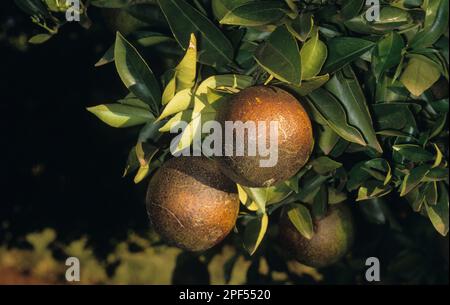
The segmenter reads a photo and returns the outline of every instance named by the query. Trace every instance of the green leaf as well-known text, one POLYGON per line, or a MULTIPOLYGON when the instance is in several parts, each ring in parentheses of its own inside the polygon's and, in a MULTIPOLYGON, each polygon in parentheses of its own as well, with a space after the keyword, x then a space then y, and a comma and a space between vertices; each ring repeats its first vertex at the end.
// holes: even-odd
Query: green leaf
POLYGON ((372 49, 375 44, 371 41, 359 38, 353 37, 336 37, 331 39, 327 42, 328 50, 328 57, 324 65, 323 70, 326 73, 331 73, 336 71, 349 64, 368 51, 372 49))
POLYGON ((415 96, 420 96, 424 91, 428 89, 439 79, 440 75, 440 71, 433 62, 424 56, 416 55, 410 59, 400 79, 400 80, 409 91, 415 96))
POLYGON ((380 158, 377 158, 364 162, 363 166, 360 168, 376 179, 382 181, 384 185, 386 185, 391 181, 392 177, 392 172, 391 167, 388 162, 384 159, 380 158))
POLYGON ((430 166, 425 164, 412 169, 405 177, 403 180, 401 187, 401 191, 400 196, 404 196, 407 194, 421 183, 429 171, 430 170, 430 166))
POLYGON ((366 142, 358 129, 349 124, 346 112, 341 104, 334 96, 324 89, 319 88, 309 94, 308 96, 311 106, 314 107, 327 123, 329 127, 335 131, 340 136, 350 142, 353 142, 365 146, 366 142))
POLYGON ((196 75, 197 53, 197 44, 196 39, 194 34, 191 34, 189 45, 186 49, 186 52, 183 58, 177 66, 173 71, 173 78, 169 82, 165 88, 163 92, 162 99, 162 104, 165 105, 172 99, 176 93, 185 89, 189 89, 193 87, 195 83, 196 75))
POLYGON ((325 155, 328 155, 333 149, 337 143, 339 139, 339 135, 331 129, 328 125, 325 125, 320 128, 318 128, 318 138, 317 143, 325 155))
POLYGON ((256 218, 251 219, 247 224, 245 228, 244 235, 244 244, 246 248, 250 255, 253 255, 259 246, 264 237, 267 230, 268 224, 268 217, 266 213, 256 218))
POLYGON ((143 101, 147 103, 156 115, 159 111, 159 106, 161 98, 161 92, 157 81, 150 68, 135 48, 119 33, 117 32, 114 53, 116 68, 122 81, 129 90, 136 96, 143 101))
POLYGON ((158 0, 158 3, 166 18, 173 33, 175 38, 181 47, 189 45, 190 36, 193 32, 198 39, 199 43, 198 49, 199 51, 199 56, 198 60, 203 63, 215 67, 220 67, 232 63, 234 50, 232 45, 223 33, 207 18, 183 0, 158 0))
POLYGON ((439 145, 433 144, 435 148, 436 152, 436 155, 434 163, 432 167, 434 168, 439 166, 441 163, 443 159, 443 155, 438 146, 439 145))
POLYGON ((101 120, 105 123, 113 127, 120 128, 133 126, 147 123, 148 122, 154 120, 154 116, 147 110, 140 108, 119 104, 105 104, 92 107, 88 107, 87 110, 97 116, 101 120))
POLYGON ((250 76, 234 74, 226 74, 222 75, 215 75, 208 78, 201 82, 196 91, 195 90, 195 95, 201 100, 208 103, 208 94, 210 91, 210 89, 225 90, 240 90, 248 87, 253 85, 254 81, 252 77, 250 76))
POLYGON ((379 198, 386 195, 392 191, 392 187, 388 185, 385 185, 381 182, 373 180, 368 180, 361 185, 358 191, 358 195, 356 199, 356 201, 368 200, 369 199, 379 198))
POLYGON ((52 38, 52 35, 44 33, 42 34, 38 34, 30 38, 28 42, 31 44, 41 44, 47 41, 51 38, 52 38))
POLYGON ((134 146, 130 151, 128 156, 126 166, 124 170, 124 172, 122 176, 123 177, 127 176, 129 173, 133 172, 139 168, 140 164, 136 154, 136 147, 134 146))
POLYGON ((287 214, 291 222, 301 235, 310 240, 314 235, 312 218, 310 212, 306 207, 301 204, 297 204, 287 210, 287 214))
POLYGON ((257 50, 255 54, 255 58, 259 65, 260 65, 270 74, 282 81, 293 84, 299 85, 301 81, 301 63, 300 55, 297 43, 295 39, 287 29, 286 26, 279 26, 257 50))
POLYGON ((302 67, 302 79, 306 80, 315 77, 320 71, 327 58, 327 49, 326 44, 319 40, 318 29, 313 31, 312 37, 303 45, 300 51, 302 67))
POLYGON ((267 201, 268 201, 268 188, 254 188, 242 186, 240 186, 247 194, 251 201, 255 203, 258 208, 258 210, 261 214, 265 213, 267 201))
POLYGON ((368 146, 379 152, 383 151, 377 139, 373 126, 372 120, 364 94, 353 71, 349 66, 340 71, 335 74, 335 75, 325 86, 329 91, 337 97, 344 107, 348 116, 348 120, 351 125, 356 127, 361 131, 368 146))
POLYGON ((312 168, 313 166, 314 171, 321 175, 323 175, 333 171, 341 167, 342 163, 335 161, 330 158, 325 156, 322 156, 314 160, 311 162, 312 168))
POLYGON ((187 110, 179 112, 175 115, 162 126, 159 130, 161 132, 169 132, 171 129, 176 130, 181 127, 180 123, 187 122, 191 121, 192 115, 192 110, 187 110))
POLYGON ((212 3, 213 11, 220 24, 247 26, 260 26, 276 22, 285 16, 288 9, 283 1, 266 1, 262 5, 260 1, 251 1, 243 0, 245 1, 227 0, 213 0, 212 3))
POLYGON ((192 107, 193 107, 194 103, 194 97, 191 92, 191 89, 185 89, 180 91, 169 101, 169 102, 165 107, 161 114, 158 118, 158 122, 159 121, 169 116, 192 107))
POLYGON ((423 29, 420 30, 414 37, 409 44, 411 48, 415 49, 424 48, 432 45, 443 35, 447 29, 448 32, 449 12, 449 0, 428 0, 428 5, 426 9, 426 15, 423 29))
POLYGON ((363 168, 365 162, 361 161, 353 165, 348 175, 349 176, 346 187, 348 191, 353 191, 360 187, 362 183, 369 179, 371 175, 363 168))
POLYGON ((344 0, 341 8, 340 13, 345 20, 350 19, 358 15, 362 8, 363 8, 365 1, 363 0, 344 0))
POLYGON ((422 191, 424 195, 426 203, 429 205, 436 205, 436 204, 438 200, 438 193, 437 182, 428 182, 430 183, 426 183, 422 191))
MULTIPOLYGON (((164 35, 160 33, 147 31, 136 31, 129 35, 129 37, 133 42, 140 46, 145 48, 150 47, 154 48, 154 50, 158 52, 162 52, 171 54, 174 53, 176 54, 180 51, 177 49, 174 50, 174 46, 178 48, 178 45, 173 38, 164 35), (167 50, 169 47, 172 52, 169 53, 167 50)), ((99 59, 95 65, 97 67, 107 64, 114 61, 114 49, 115 43, 109 48, 107 49, 103 56, 99 59)))
POLYGON ((240 202, 248 209, 253 212, 258 210, 258 207, 256 203, 251 199, 247 193, 242 187, 241 185, 237 184, 236 183, 237 186, 239 198, 240 202))
POLYGON ((134 179, 134 183, 137 184, 146 178, 150 174, 151 168, 150 164, 152 160, 158 151, 158 148, 152 145, 146 143, 138 142, 135 150, 137 158, 140 164, 138 171, 134 179))
POLYGON ((307 39, 312 31, 313 27, 313 17, 311 13, 304 13, 302 12, 293 20, 289 23, 286 24, 289 31, 298 39, 303 42, 307 39))
POLYGON ((149 111, 150 111, 150 109, 149 105, 137 98, 133 96, 127 96, 123 99, 121 99, 117 101, 118 103, 129 106, 141 108, 145 109, 149 111))
POLYGON ((402 51, 404 47, 404 42, 401 36, 396 32, 392 31, 377 43, 377 44, 372 55, 372 63, 371 67, 377 81, 380 79, 381 75, 391 68, 395 66, 400 62, 402 55, 402 51))
POLYGON ((436 205, 432 205, 426 204, 426 209, 428 216, 436 230, 442 235, 445 236, 448 234, 449 228, 449 203, 448 192, 447 188, 443 183, 439 183, 438 192, 439 196, 436 205))
POLYGON ((411 144, 399 144, 393 146, 393 150, 397 152, 401 155, 408 160, 415 162, 424 162, 433 160, 434 158, 433 154, 429 152, 421 147, 417 145, 411 144))
POLYGON ((310 94, 310 93, 324 85, 329 79, 329 74, 324 74, 326 75, 317 76, 312 78, 308 80, 302 81, 300 86, 290 85, 288 85, 284 83, 279 84, 280 87, 285 88, 292 91, 301 96, 306 96, 310 94))
POLYGON ((286 181, 274 186, 269 187, 268 186, 266 190, 267 194, 267 201, 266 205, 274 204, 280 202, 286 198, 291 194, 293 190, 291 186, 296 181, 298 185, 298 178, 297 180, 295 176, 289 180, 286 181))

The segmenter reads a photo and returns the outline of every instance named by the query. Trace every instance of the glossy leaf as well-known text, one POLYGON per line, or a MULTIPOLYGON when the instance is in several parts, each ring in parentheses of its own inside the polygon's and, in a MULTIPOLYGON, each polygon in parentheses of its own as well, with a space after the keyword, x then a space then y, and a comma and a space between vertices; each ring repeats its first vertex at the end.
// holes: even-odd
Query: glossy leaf
POLYGON ((342 163, 335 161, 330 158, 325 156, 322 156, 314 160, 311 162, 312 168, 313 166, 314 171, 321 175, 323 175, 333 171, 342 166, 342 163))
POLYGON ((161 96, 159 85, 153 73, 147 64, 135 48, 119 33, 117 32, 114 53, 116 68, 122 81, 128 89, 140 99, 148 104, 154 113, 158 113, 161 96))
POLYGON ((194 97, 191 92, 191 89, 186 89, 179 91, 170 101, 165 107, 161 114, 158 118, 158 120, 161 120, 169 116, 179 112, 182 111, 186 110, 194 105, 194 97))
POLYGON ((289 23, 287 25, 288 30, 298 39, 303 42, 307 40, 313 28, 313 17, 311 13, 304 13, 302 12, 293 20, 289 23))
POLYGON ((400 196, 404 196, 410 192, 412 190, 420 184, 429 171, 431 166, 427 165, 421 165, 417 167, 412 169, 404 178, 401 187, 401 191, 400 196))
POLYGON ((296 94, 300 96, 306 96, 310 94, 310 93, 324 85, 329 79, 329 74, 324 74, 326 75, 317 76, 312 78, 308 80, 302 81, 300 86, 290 85, 283 83, 285 84, 279 84, 279 86, 283 88, 287 88, 287 90, 292 91, 296 94))
POLYGON ((255 58, 259 65, 263 67, 267 72, 282 81, 293 84, 299 85, 301 81, 301 66, 300 55, 297 43, 295 39, 285 26, 279 26, 258 49, 255 54, 255 58))
POLYGON ((97 116, 101 120, 105 123, 113 127, 120 128, 125 127, 129 127, 137 125, 144 124, 149 121, 154 120, 154 116, 147 110, 140 108, 119 104, 106 104, 87 108, 87 110, 97 116))
POLYGON ((245 1, 227 0, 213 0, 212 3, 213 11, 220 24, 247 26, 260 26, 275 22, 284 17, 288 9, 283 1, 267 1, 263 4, 258 1, 251 1, 243 0, 245 1))
POLYGON ((424 149, 417 145, 409 144, 398 144, 400 145, 395 145, 393 146, 393 150, 397 152, 405 158, 411 161, 416 162, 424 162, 433 160, 434 158, 433 154, 424 149))
POLYGON ((440 72, 438 68, 432 61, 423 56, 418 55, 411 58, 402 74, 400 80, 411 93, 415 96, 420 96, 424 91, 428 89, 438 80, 440 76, 440 72))
POLYGON ((415 48, 415 49, 428 47, 436 42, 447 29, 448 32, 449 12, 449 0, 428 0, 428 6, 426 10, 426 15, 424 24, 424 28, 417 33, 409 44, 411 48, 415 48))
POLYGON ((296 204, 287 210, 288 217, 291 222, 301 235, 310 240, 314 235, 312 218, 310 213, 308 209, 304 205, 300 204, 296 204))
POLYGON ((195 95, 203 101, 208 102, 208 93, 210 89, 221 89, 226 90, 233 89, 238 90, 246 88, 252 85, 254 81, 251 76, 232 74, 226 74, 222 75, 215 75, 208 78, 201 82, 196 91, 195 90, 195 95))
POLYGON ((365 2, 364 0, 344 0, 341 8, 340 13, 345 20, 350 19, 358 15, 359 13, 363 7, 365 2))
POLYGON ((329 91, 337 97, 344 107, 348 116, 348 120, 351 125, 356 127, 361 131, 368 146, 379 152, 383 151, 377 139, 373 126, 371 117, 366 100, 358 81, 353 71, 349 66, 340 71, 335 74, 335 75, 325 86, 329 91))
POLYGON ((195 82, 196 75, 197 55, 197 42, 194 34, 191 34, 189 45, 186 49, 186 52, 183 58, 176 67, 173 71, 173 76, 165 88, 162 95, 162 104, 165 105, 174 97, 176 93, 185 89, 189 89, 193 87, 195 82))
POLYGON ((347 65, 355 60, 366 52, 372 49, 375 44, 371 41, 359 38, 353 37, 336 37, 331 39, 327 42, 328 52, 328 57, 323 67, 323 71, 327 73, 331 73, 336 71, 347 65))
POLYGON ((308 95, 311 106, 314 107, 327 123, 329 127, 335 131, 340 136, 348 141, 356 143, 365 146, 366 142, 363 137, 363 136, 359 130, 349 124, 346 112, 340 102, 334 96, 324 89, 319 88, 308 95))
POLYGON ((224 34, 206 17, 195 9, 184 0, 157 0, 168 22, 176 40, 182 48, 188 47, 191 33, 195 34, 199 42, 198 51, 199 49, 199 56, 198 60, 203 63, 216 67, 220 67, 232 63, 233 59, 233 47, 224 34))
POLYGON ((325 44, 319 39, 318 30, 314 30, 311 37, 302 47, 300 51, 302 66, 302 79, 307 80, 312 78, 316 76, 320 71, 327 57, 327 48, 325 44))
POLYGON ((30 38, 28 42, 31 44, 41 44, 47 41, 51 38, 52 38, 52 35, 44 33, 42 34, 38 34, 30 38))
POLYGON ((266 213, 260 216, 252 219, 247 223, 245 228, 244 235, 244 244, 246 248, 250 255, 253 255, 258 248, 264 237, 267 230, 268 224, 268 217, 266 213))
POLYGON ((436 205, 432 205, 426 204, 426 209, 428 216, 436 230, 442 235, 445 236, 448 234, 449 228, 449 203, 448 192, 447 188, 443 183, 439 183, 439 192, 438 190, 439 196, 436 205))
POLYGON ((378 42, 374 50, 372 57, 372 70, 376 78, 376 80, 380 80, 381 75, 389 69, 399 64, 402 55, 402 51, 404 47, 404 42, 401 36, 397 32, 391 32, 385 37, 378 42))
POLYGON ((384 196, 388 194, 392 191, 392 187, 388 185, 385 185, 381 182, 373 180, 368 180, 362 184, 358 190, 358 195, 356 199, 356 201, 368 200, 370 199, 379 198, 384 196))
POLYGON ((339 139, 339 135, 331 129, 328 125, 325 125, 318 129, 318 138, 317 143, 325 155, 328 155, 333 149, 337 143, 339 139))

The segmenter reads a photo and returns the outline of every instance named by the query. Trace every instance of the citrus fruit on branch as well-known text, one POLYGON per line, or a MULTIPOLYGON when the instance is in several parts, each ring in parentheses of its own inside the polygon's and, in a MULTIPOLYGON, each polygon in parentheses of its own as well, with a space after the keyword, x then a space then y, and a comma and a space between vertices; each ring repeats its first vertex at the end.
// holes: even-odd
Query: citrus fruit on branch
POLYGON ((148 186, 147 201, 147 212, 153 227, 168 243, 190 251, 201 251, 210 248, 223 240, 234 227, 239 209, 239 199, 235 183, 222 174, 214 162, 204 157, 177 157, 165 162, 152 178, 148 186))
POLYGON ((354 226, 350 209, 344 204, 331 205, 328 210, 326 215, 322 218, 314 221, 314 233, 311 239, 308 239, 301 234, 299 232, 292 223, 289 218, 286 209, 282 211, 279 227, 279 240, 289 253, 293 255, 298 261, 309 266, 316 267, 324 267, 335 263, 347 253, 353 244, 354 236, 354 226))
POLYGON ((258 140, 270 147, 270 122, 277 122, 277 151, 278 156, 274 166, 261 167, 261 161, 267 159, 269 156, 262 156, 259 147, 255 156, 249 155, 248 147, 250 136, 247 131, 244 138, 244 154, 240 157, 236 152, 236 144, 233 148, 233 154, 229 156, 225 154, 217 159, 223 172, 234 181, 244 186, 257 187, 267 187, 289 179, 301 169, 307 161, 313 148, 313 138, 311 122, 308 115, 298 100, 282 89, 271 86, 255 86, 247 88, 232 96, 219 111, 217 117, 224 130, 226 121, 237 122, 254 122, 256 127, 256 133, 258 140), (258 122, 265 122, 265 133, 259 130, 258 122))

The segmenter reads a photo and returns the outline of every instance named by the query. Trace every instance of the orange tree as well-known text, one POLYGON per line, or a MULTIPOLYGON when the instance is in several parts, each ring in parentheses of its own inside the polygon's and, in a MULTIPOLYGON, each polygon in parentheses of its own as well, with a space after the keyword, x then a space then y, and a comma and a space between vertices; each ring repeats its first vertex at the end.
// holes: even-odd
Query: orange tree
MULTIPOLYGON (((433 283, 447 281, 446 275, 432 270, 441 270, 445 260, 433 261, 430 257, 446 246, 448 263, 448 209, 448 36, 449 2, 445 0, 403 0, 367 2, 363 0, 303 0, 299 1, 239 0, 188 1, 183 0, 94 0, 81 2, 78 11, 81 25, 88 28, 97 22, 88 18, 89 11, 99 11, 104 23, 117 34, 115 41, 95 65, 115 64, 118 75, 130 92, 113 103, 87 108, 103 122, 115 128, 141 127, 136 132, 136 145, 131 147, 124 175, 132 175, 136 184, 152 177, 147 197, 148 211, 157 231, 170 243, 189 250, 204 250, 218 244, 232 229, 242 237, 239 242, 250 255, 266 257, 272 270, 284 269, 283 262, 291 256, 308 265, 337 271, 333 282, 347 281, 350 275, 363 275, 365 258, 372 256, 380 258, 386 282, 433 283), (282 165, 264 173, 247 160, 201 159, 174 162, 170 150, 180 151, 193 147, 195 133, 203 122, 220 118, 254 99, 259 101, 241 113, 261 112, 264 120, 274 116, 284 116, 290 130, 287 145, 296 152, 307 149, 296 157, 281 160, 282 165), (290 101, 276 109, 284 94, 307 114, 290 117, 290 101), (291 136, 310 123, 313 141, 291 136), (265 86, 281 93, 270 98, 270 93, 246 93, 256 86, 265 86), (185 121, 188 127, 178 136, 170 134, 170 128, 185 121), (241 203, 238 215, 233 208, 223 211, 235 200, 241 203), (220 191, 230 195, 225 205, 220 191), (221 225, 221 234, 212 234, 221 225), (223 225, 218 219, 232 222, 223 225)), ((51 38, 66 22, 67 3, 55 0, 15 0, 17 4, 45 31, 32 37, 30 43, 42 43, 51 38)))

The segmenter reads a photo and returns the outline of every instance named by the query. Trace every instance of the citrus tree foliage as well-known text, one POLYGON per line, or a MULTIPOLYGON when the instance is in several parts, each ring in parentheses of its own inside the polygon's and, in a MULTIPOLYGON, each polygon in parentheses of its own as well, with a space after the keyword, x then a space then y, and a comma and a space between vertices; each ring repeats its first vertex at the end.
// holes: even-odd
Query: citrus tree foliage
MULTIPOLYGON (((315 147, 308 164, 293 178, 278 185, 267 188, 238 187, 242 207, 237 228, 249 253, 254 254, 265 237, 272 213, 282 206, 290 205, 288 217, 303 236, 310 239, 314 233, 313 220, 325 214, 328 206, 346 201, 359 206, 367 220, 397 226, 390 212, 391 204, 399 202, 427 218, 438 233, 445 236, 449 228, 448 171, 448 95, 442 93, 448 86, 448 38, 449 0, 402 0, 380 1, 379 18, 373 21, 368 20, 375 8, 362 0, 288 0, 284 1, 260 0, 220 0, 204 1, 164 0, 152 1, 92 0, 89 7, 83 6, 84 14, 92 7, 125 10, 148 24, 147 29, 126 34, 117 32, 115 41, 95 66, 114 62, 118 74, 129 93, 116 101, 87 109, 108 125, 118 128, 140 126, 135 146, 131 148, 124 175, 133 175, 137 184, 161 165, 169 154, 168 134, 171 124, 187 121, 189 125, 178 139, 177 150, 191 146, 193 136, 203 121, 213 119, 218 105, 225 103, 228 96, 254 84, 268 84, 281 87, 296 96, 306 108, 314 123, 315 147), (165 66, 166 73, 156 75, 152 70, 152 58, 144 58, 142 51, 148 49, 165 54, 170 44, 171 56, 175 53, 176 62, 165 66), (163 28, 136 13, 144 7, 164 17, 163 28)), ((31 0, 16 0, 17 4, 32 16, 33 21, 43 26, 49 19, 56 24, 56 29, 63 23, 49 1, 31 0)))

